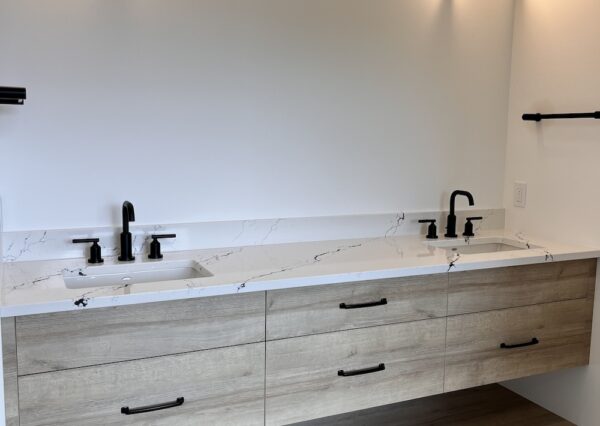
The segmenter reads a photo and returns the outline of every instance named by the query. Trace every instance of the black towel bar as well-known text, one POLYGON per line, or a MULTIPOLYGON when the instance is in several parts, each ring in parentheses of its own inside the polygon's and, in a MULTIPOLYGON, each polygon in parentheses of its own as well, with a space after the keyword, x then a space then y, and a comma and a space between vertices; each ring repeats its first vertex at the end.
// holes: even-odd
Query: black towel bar
POLYGON ((534 121, 538 122, 542 120, 549 119, 568 119, 585 118, 589 118, 600 119, 600 110, 595 112, 585 113, 573 113, 551 114, 542 114, 538 113, 534 114, 523 114, 522 119, 525 121, 534 121))
POLYGON ((19 87, 10 87, 0 86, 0 104, 23 105, 24 101, 26 98, 26 89, 19 87))

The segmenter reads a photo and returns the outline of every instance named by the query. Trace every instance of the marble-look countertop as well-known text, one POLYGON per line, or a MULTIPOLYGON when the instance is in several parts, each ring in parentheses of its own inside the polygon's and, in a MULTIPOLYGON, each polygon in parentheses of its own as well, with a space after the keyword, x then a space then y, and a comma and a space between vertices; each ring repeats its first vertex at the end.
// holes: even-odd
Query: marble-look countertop
MULTIPOLYGON (((63 272, 68 271, 88 273, 96 267, 87 265, 84 258, 4 263, 0 315, 4 317, 95 308, 278 289, 450 272, 600 257, 600 249, 573 246, 533 239, 529 241, 525 236, 504 231, 484 231, 478 238, 501 237, 519 241, 532 249, 478 254, 448 254, 446 250, 429 246, 423 236, 394 236, 360 239, 294 243, 185 251, 165 253, 164 262, 175 260, 194 260, 211 272, 213 276, 184 280, 80 289, 69 289, 64 285, 63 272)), ((104 265, 117 264, 116 257, 106 257, 104 265)), ((154 262, 138 256, 136 263, 154 262)))

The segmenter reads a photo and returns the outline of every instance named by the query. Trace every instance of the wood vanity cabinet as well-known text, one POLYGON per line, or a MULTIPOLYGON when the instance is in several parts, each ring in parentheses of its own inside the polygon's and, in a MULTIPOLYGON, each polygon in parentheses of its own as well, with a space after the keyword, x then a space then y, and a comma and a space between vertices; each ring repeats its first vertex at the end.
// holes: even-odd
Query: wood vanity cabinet
POLYGON ((589 359, 596 259, 592 259, 350 283, 147 304, 2 319, 2 327, 7 425, 221 425, 286 424, 587 364, 589 359), (159 403, 171 408, 138 413, 159 403))
POLYGON ((589 361, 597 259, 550 263, 463 272, 449 275, 445 387, 446 392, 554 371, 560 369, 586 365, 589 361))
POLYGON ((593 259, 442 274, 420 277, 341 285, 339 294, 336 285, 267 292, 266 425, 278 425, 317 418, 420 397, 433 393, 462 389, 587 364, 589 359, 593 302, 597 260, 593 259), (336 377, 336 371, 349 366, 365 373, 354 377, 336 377), (364 307, 350 310, 340 309, 340 303, 365 303, 364 307), (389 305, 372 304, 385 298, 389 305), (381 364, 386 370, 375 369, 381 364))

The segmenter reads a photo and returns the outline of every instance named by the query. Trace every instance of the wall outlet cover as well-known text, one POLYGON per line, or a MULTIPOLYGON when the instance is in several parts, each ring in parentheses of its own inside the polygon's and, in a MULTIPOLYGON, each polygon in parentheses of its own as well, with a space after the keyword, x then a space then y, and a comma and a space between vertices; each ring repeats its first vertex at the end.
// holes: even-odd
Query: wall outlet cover
POLYGON ((526 207, 527 193, 527 183, 523 182, 514 182, 514 207, 524 208, 526 207))

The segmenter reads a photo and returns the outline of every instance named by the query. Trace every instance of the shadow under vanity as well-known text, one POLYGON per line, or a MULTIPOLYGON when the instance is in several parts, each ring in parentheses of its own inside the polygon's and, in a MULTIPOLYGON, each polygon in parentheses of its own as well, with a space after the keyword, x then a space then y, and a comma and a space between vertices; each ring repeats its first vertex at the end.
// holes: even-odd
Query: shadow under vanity
POLYGON ((2 329, 7 419, 8 425, 188 425, 209 424, 280 425, 299 422, 587 364, 589 357, 596 265, 596 258, 327 285, 73 311, 2 318, 2 329))

